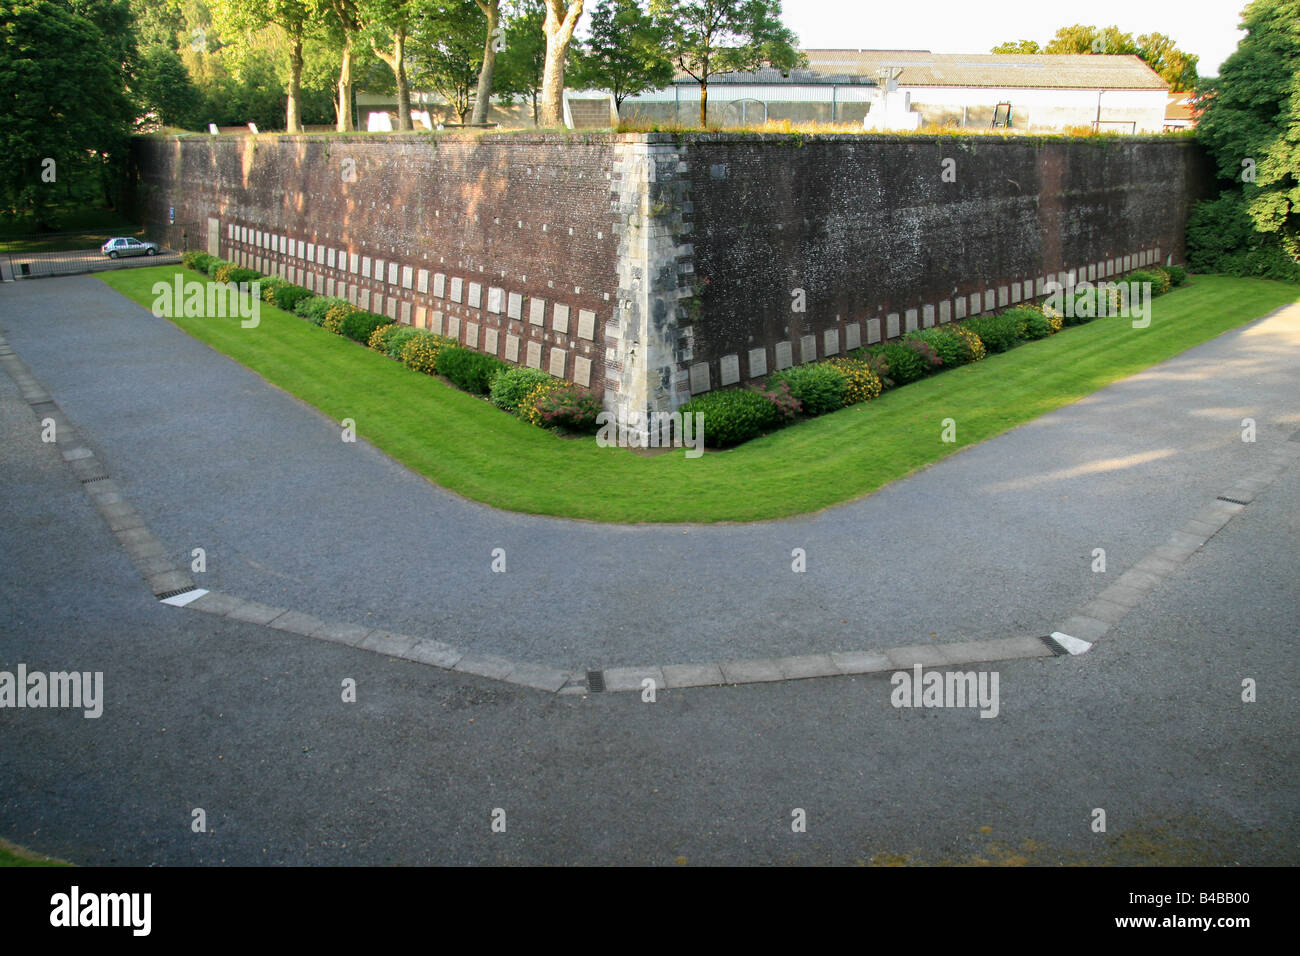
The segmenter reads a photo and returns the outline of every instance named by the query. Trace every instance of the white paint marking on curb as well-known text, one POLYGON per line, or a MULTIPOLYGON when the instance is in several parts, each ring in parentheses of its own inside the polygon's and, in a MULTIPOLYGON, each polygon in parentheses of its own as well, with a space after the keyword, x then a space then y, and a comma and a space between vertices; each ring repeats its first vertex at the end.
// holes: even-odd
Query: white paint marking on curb
POLYGON ((196 589, 164 599, 160 603, 166 604, 178 607, 183 607, 202 596, 210 592, 206 589, 196 588, 196 589))
POLYGON ((1054 641, 1071 655, 1079 655, 1085 653, 1090 650, 1093 644, 1063 633, 1059 632, 1053 632, 1050 636, 1054 641))

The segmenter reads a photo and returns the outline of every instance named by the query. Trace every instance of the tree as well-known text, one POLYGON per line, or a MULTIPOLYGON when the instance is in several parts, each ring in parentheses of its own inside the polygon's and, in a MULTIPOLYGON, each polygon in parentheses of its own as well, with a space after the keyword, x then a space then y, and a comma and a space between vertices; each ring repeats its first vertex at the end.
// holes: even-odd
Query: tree
POLYGON ((340 64, 338 76, 338 90, 336 130, 340 132, 355 130, 352 105, 354 57, 358 38, 362 28, 360 0, 326 0, 326 9, 329 14, 328 23, 335 46, 340 54, 340 64))
POLYGON ((1137 55, 1169 84, 1171 91, 1193 91, 1197 81, 1197 56, 1179 50, 1172 39, 1161 33, 1142 34, 1136 38, 1113 25, 1103 28, 1078 24, 1060 28, 1046 47, 1040 48, 1034 40, 1011 41, 997 45, 990 51, 996 54, 1041 54, 1056 55, 1067 54, 1137 55))
POLYGON ((538 100, 544 79, 546 55, 546 44, 543 26, 545 15, 544 0, 518 0, 507 9, 505 32, 505 48, 501 52, 494 75, 494 91, 511 97, 518 96, 531 101, 534 126, 539 124, 538 100))
POLYGON ((285 115, 285 130, 291 133, 302 131, 301 114, 301 97, 305 40, 323 13, 316 0, 265 0, 255 5, 242 0, 212 0, 213 22, 220 31, 246 36, 271 25, 279 27, 287 38, 288 85, 285 115))
POLYGON ((712 77, 733 72, 751 71, 767 66, 788 70, 807 62, 797 49, 798 37, 782 24, 780 0, 652 0, 652 12, 665 27, 668 52, 677 65, 700 85, 700 124, 707 127, 707 105, 708 83, 712 77))
POLYGON ((396 95, 399 130, 408 131, 413 128, 410 104, 410 88, 406 66, 406 46, 411 20, 417 0, 369 0, 366 7, 368 37, 373 53, 390 68, 393 74, 396 95))
POLYGON ((1255 0, 1245 9, 1243 27, 1247 32, 1236 50, 1224 63, 1218 81, 1200 86, 1208 105, 1197 126, 1197 137, 1213 157, 1220 177, 1232 183, 1220 198, 1230 196, 1243 208, 1257 233, 1267 238, 1272 248, 1283 250, 1292 263, 1300 263, 1300 26, 1300 0, 1255 0))
POLYGON ((648 14, 637 0, 600 0, 591 17, 590 36, 578 52, 577 82, 589 87, 608 90, 614 97, 616 108, 621 109, 624 98, 667 86, 673 78, 673 62, 663 51, 665 28, 648 14))
MULTIPOLYGON (((204 99, 190 77, 179 54, 163 46, 154 46, 145 51, 140 57, 132 87, 141 115, 153 114, 163 127, 196 128, 204 99)), ((137 125, 143 125, 142 119, 137 121, 137 125)))
POLYGON ((112 179, 104 172, 109 161, 121 161, 136 111, 127 95, 124 74, 135 54, 131 36, 109 38, 99 24, 121 27, 112 5, 76 4, 62 0, 0 0, 0 185, 7 213, 31 216, 39 228, 51 227, 54 183, 64 185, 79 171, 98 172, 105 190, 112 179))
POLYGON ((563 98, 568 49, 577 23, 583 12, 584 0, 544 0, 545 6, 543 29, 546 42, 546 51, 541 94, 541 125, 551 127, 563 126, 563 98))
POLYGON ((991 53, 996 54, 1039 54, 1043 52, 1038 43, 1031 40, 1007 41, 992 48, 991 53))
POLYGON ((476 88, 482 50, 482 16, 474 0, 445 0, 420 11, 412 20, 412 40, 409 53, 412 76, 416 83, 433 88, 448 102, 463 125, 470 111, 472 91, 476 88))
POLYGON ((477 125, 486 124, 493 86, 493 77, 498 49, 504 38, 498 34, 500 13, 498 0, 474 0, 487 21, 486 36, 481 62, 471 122, 477 125))

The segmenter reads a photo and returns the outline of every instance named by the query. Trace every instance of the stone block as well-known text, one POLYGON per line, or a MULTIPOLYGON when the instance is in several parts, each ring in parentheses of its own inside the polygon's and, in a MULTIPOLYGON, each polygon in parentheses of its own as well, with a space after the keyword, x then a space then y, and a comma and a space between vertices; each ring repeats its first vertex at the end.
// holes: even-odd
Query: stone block
POLYGON ((429 279, 430 275, 428 269, 420 269, 417 274, 416 289, 419 294, 427 294, 429 290, 429 279))
POLYGON ((480 283, 470 281, 468 285, 467 305, 473 308, 481 308, 482 298, 482 287, 480 283))
POLYGON ((511 319, 520 320, 522 317, 522 295, 511 291, 507 296, 507 317, 511 319))
POLYGON ((575 356, 573 375, 575 383, 583 387, 590 387, 591 369, 592 364, 590 359, 580 356, 575 356))
POLYGON ((845 351, 851 351, 861 346, 861 325, 856 321, 845 326, 845 351))
POLYGON ((449 298, 456 303, 462 303, 464 296, 464 279, 457 277, 453 277, 450 282, 450 293, 449 298))
POLYGON ((483 332, 484 342, 483 347, 483 351, 494 356, 498 355, 499 343, 499 330, 494 327, 486 327, 483 332))
POLYGON ((792 343, 788 341, 777 343, 775 347, 775 366, 778 371, 793 366, 792 347, 792 343))
POLYGON ((534 341, 528 341, 526 349, 526 360, 525 364, 529 367, 537 369, 541 369, 541 343, 534 341))
POLYGON ((829 329, 824 331, 823 336, 823 355, 830 356, 839 354, 839 329, 829 329))
MULTIPOLYGON (((529 301, 529 313, 528 320, 530 324, 538 326, 544 326, 545 308, 545 300, 534 297, 529 301)), ((567 331, 567 320, 566 323, 566 329, 560 331, 567 331)))
POLYGON ((799 360, 801 364, 815 361, 817 357, 816 338, 814 335, 805 335, 800 337, 800 358, 799 360))
POLYGON ((756 378, 767 374, 767 359, 766 350, 762 348, 755 348, 748 351, 748 356, 749 378, 756 378))
POLYGON ((891 339, 897 337, 900 333, 900 317, 898 313, 889 313, 886 318, 886 337, 891 339))
POLYGON ((444 331, 444 313, 440 310, 434 310, 430 312, 428 328, 436 334, 441 335, 444 331))
POLYGON ((453 315, 446 316, 446 335, 451 338, 459 340, 460 326, 461 321, 460 317, 453 315))
POLYGON ((918 310, 914 308, 905 310, 904 319, 904 332, 910 332, 918 330, 918 310))
POLYGON ((567 354, 565 350, 553 347, 549 350, 548 359, 548 373, 558 378, 564 378, 566 371, 566 364, 567 354))
POLYGON ((436 273, 433 278, 432 294, 436 297, 440 298, 444 298, 446 294, 446 274, 436 273))
POLYGON ((950 299, 944 299, 939 303, 938 320, 939 324, 947 324, 951 319, 951 312, 952 304, 950 299))
POLYGON ((736 354, 731 354, 720 357, 720 382, 721 386, 726 386, 737 383, 740 379, 739 364, 739 356, 736 354))
POLYGON ((710 390, 710 372, 708 363, 697 363, 690 366, 689 373, 690 390, 692 394, 698 394, 710 390))
POLYGON ((867 340, 868 344, 873 344, 881 342, 881 324, 879 318, 872 318, 867 321, 867 328, 868 336, 867 340))
POLYGON ((497 287, 489 287, 487 297, 487 303, 486 308, 489 313, 499 315, 504 312, 505 302, 505 293, 504 289, 497 287))
POLYGON ((570 306, 563 304, 557 303, 553 306, 552 313, 552 326, 555 331, 562 333, 567 333, 569 329, 570 306))
POLYGON ((467 348, 478 349, 479 327, 478 323, 466 321, 465 328, 464 343, 467 348))
POLYGON ((579 337, 589 340, 594 340, 594 335, 596 320, 596 315, 594 311, 580 309, 578 318, 577 333, 579 337))

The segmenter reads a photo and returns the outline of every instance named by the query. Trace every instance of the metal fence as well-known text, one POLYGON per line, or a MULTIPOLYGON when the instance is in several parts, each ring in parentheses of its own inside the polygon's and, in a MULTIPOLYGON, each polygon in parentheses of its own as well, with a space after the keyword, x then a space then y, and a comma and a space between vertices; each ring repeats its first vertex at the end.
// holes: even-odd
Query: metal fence
MULTIPOLYGON (((110 259, 101 252, 98 246, 79 249, 48 251, 23 251, 0 254, 0 281, 13 281, 21 279, 71 275, 149 265, 173 264, 180 261, 180 253, 189 248, 202 248, 202 243, 197 224, 174 224, 160 229, 162 234, 153 238, 161 247, 156 255, 110 259)), ((10 244, 21 244, 24 238, 30 239, 33 245, 49 244, 62 238, 57 233, 18 237, 6 240, 10 244)), ((83 236, 86 233, 64 233, 64 237, 83 236)))

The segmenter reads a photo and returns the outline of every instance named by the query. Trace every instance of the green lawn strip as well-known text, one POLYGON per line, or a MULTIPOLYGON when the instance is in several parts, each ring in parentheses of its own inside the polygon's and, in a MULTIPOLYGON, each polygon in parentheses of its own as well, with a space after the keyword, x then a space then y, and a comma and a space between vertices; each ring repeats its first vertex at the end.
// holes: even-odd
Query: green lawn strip
MULTIPOLYGON (((452 491, 503 509, 608 522, 739 522, 791 517, 857 498, 964 447, 1004 432, 1300 298, 1296 286, 1262 280, 1204 276, 1154 301, 1150 328, 1134 330, 1124 318, 1099 320, 885 393, 882 398, 774 432, 732 450, 687 460, 680 451, 646 458, 625 449, 596 447, 594 439, 565 440, 499 412, 488 403, 266 305, 257 329, 241 329, 238 319, 173 319, 179 327, 337 420, 354 418, 358 433, 402 463, 452 491), (940 441, 942 418, 956 419, 957 442, 940 441)), ((110 272, 100 279, 147 308, 153 304, 152 284, 178 271, 167 266, 110 272)))
POLYGON ((73 865, 64 861, 38 854, 4 840, 0 838, 0 867, 64 867, 73 865))

